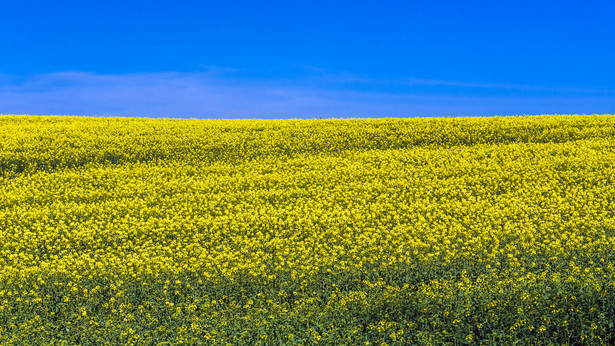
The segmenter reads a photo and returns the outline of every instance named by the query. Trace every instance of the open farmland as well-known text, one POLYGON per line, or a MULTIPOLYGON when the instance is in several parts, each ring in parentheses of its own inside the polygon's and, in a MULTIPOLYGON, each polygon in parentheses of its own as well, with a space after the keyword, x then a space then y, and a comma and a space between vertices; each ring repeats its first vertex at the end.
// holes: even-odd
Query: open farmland
POLYGON ((615 115, 415 119, 281 120, 197 120, 0 116, 0 342, 7 344, 161 344, 350 344, 459 344, 468 343, 607 344, 615 341, 615 115))

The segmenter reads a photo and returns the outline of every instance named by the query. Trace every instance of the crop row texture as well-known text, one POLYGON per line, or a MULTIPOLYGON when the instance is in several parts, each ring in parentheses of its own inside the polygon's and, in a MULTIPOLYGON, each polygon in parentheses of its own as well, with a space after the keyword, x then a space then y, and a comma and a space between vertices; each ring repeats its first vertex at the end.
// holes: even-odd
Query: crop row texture
POLYGON ((504 344, 610 344, 615 343, 615 115, 420 119, 272 120, 191 120, 0 116, 0 344, 303 344, 307 345, 504 344))
POLYGON ((0 131, 0 176, 8 176, 25 172, 52 171, 94 164, 104 165, 122 163, 173 161, 197 163, 229 162, 234 163, 269 157, 293 157, 304 154, 315 155, 341 155, 347 152, 376 149, 384 150, 425 147, 471 146, 481 144, 540 143, 562 143, 582 139, 614 138, 615 134, 612 117, 604 116, 559 116, 468 118, 311 120, 253 120, 231 121, 209 120, 160 120, 125 118, 105 118, 73 119, 69 117, 50 117, 33 119, 21 116, 2 116, 0 131))

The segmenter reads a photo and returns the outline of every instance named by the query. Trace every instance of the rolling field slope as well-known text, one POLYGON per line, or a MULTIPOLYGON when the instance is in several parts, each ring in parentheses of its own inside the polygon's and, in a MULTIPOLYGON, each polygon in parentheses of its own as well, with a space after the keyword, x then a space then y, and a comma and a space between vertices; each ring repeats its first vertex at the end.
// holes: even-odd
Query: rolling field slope
POLYGON ((0 344, 263 344, 347 345, 462 344, 615 344, 615 115, 465 118, 309 120, 191 120, 59 117, 0 116, 0 344))

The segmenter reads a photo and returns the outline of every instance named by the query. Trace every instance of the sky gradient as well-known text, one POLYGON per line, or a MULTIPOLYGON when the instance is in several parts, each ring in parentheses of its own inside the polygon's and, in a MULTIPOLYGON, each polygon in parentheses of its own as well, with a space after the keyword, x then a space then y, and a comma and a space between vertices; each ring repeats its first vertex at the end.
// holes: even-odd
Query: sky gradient
POLYGON ((63 1, 1 2, 0 16, 0 114, 81 115, 207 118, 304 118, 521 115, 526 114, 615 114, 615 24, 615 1, 523 1, 507 2, 481 1, 240 1, 109 1, 105 2, 63 1))

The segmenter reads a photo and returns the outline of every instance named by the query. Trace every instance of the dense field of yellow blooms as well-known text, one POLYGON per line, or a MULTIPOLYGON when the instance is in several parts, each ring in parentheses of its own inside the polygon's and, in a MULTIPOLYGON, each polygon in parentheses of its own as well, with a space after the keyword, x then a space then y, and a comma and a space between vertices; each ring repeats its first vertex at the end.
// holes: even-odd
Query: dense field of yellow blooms
POLYGON ((0 344, 239 344, 372 345, 435 344, 606 344, 615 342, 615 115, 470 118, 307 120, 205 120, 0 116, 0 344))

